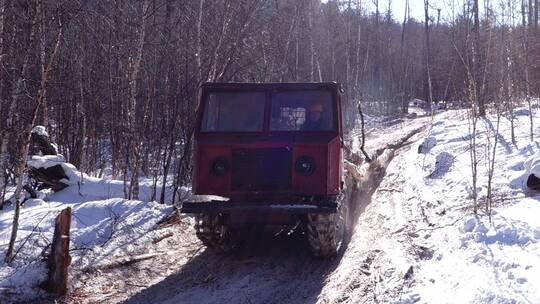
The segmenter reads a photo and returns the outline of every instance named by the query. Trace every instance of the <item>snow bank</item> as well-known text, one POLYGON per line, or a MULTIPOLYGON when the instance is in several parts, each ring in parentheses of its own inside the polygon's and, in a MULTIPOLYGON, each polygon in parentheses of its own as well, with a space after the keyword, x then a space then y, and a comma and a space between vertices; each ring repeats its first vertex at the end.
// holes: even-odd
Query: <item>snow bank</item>
MULTIPOLYGON (((118 181, 105 180, 88 177, 84 175, 81 183, 81 174, 72 165, 63 163, 63 167, 69 175, 71 186, 57 193, 47 192, 40 192, 41 199, 30 199, 26 201, 21 210, 19 231, 16 246, 18 253, 13 265, 0 264, 0 303, 15 301, 31 301, 47 296, 36 286, 46 278, 46 267, 40 256, 51 240, 53 235, 55 218, 61 210, 67 207, 72 207, 72 220, 70 246, 72 261, 70 269, 71 284, 80 284, 76 279, 85 268, 98 266, 116 257, 137 249, 143 251, 156 235, 152 230, 157 222, 173 212, 173 207, 149 201, 136 201, 119 198, 123 196, 122 183, 118 181)), ((0 260, 4 258, 10 236, 13 216, 13 206, 8 206, 6 210, 0 214, 0 260)), ((45 167, 63 162, 62 157, 41 156, 34 157, 29 162, 32 166, 45 167)), ((141 183, 141 198, 148 200, 151 190, 146 183, 141 183)))
MULTIPOLYGON (((433 258, 411 260, 414 270, 414 281, 405 288, 400 303, 418 302, 423 303, 540 303, 540 222, 537 217, 540 212, 540 195, 528 197, 524 185, 528 174, 540 175, 539 146, 529 141, 528 112, 516 117, 516 145, 510 141, 510 122, 505 118, 501 118, 500 133, 496 135, 496 117, 488 117, 478 121, 477 151, 478 155, 478 200, 480 204, 478 217, 472 216, 471 167, 469 148, 468 122, 464 111, 450 111, 446 114, 437 116, 426 137, 435 139, 438 144, 422 155, 411 149, 404 171, 408 179, 404 189, 403 199, 410 210, 418 210, 424 219, 414 223, 415 234, 414 245, 433 249, 433 258), (485 215, 483 204, 486 200, 487 170, 488 154, 492 149, 494 136, 498 136, 493 184, 493 214, 491 220, 485 215)), ((422 145, 424 140, 419 140, 415 145, 422 145)), ((534 113, 536 119, 540 118, 540 113, 534 113)))

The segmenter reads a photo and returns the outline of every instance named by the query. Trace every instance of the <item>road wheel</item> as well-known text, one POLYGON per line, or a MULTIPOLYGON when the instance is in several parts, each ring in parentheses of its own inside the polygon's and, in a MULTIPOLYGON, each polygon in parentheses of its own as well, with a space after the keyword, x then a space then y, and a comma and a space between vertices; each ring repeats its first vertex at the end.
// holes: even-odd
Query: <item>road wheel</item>
POLYGON ((328 258, 336 256, 345 243, 348 229, 347 230, 348 209, 346 203, 341 201, 338 207, 338 212, 329 214, 325 213, 315 213, 307 215, 307 235, 310 248, 314 256, 322 258, 328 258))
POLYGON ((232 233, 228 229, 227 225, 223 224, 219 215, 198 214, 195 218, 195 226, 196 234, 200 241, 207 247, 215 250, 219 252, 227 252, 231 250, 234 246, 232 240, 232 233))

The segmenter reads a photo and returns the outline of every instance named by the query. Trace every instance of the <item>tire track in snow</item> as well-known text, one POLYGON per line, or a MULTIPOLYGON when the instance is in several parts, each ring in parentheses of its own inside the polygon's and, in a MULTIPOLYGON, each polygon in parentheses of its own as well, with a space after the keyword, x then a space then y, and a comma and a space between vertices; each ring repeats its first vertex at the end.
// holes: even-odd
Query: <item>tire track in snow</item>
MULTIPOLYGON (((403 175, 403 163, 407 160, 404 154, 416 148, 409 146, 397 151, 395 156, 388 166, 386 175, 372 197, 367 199, 367 205, 358 218, 354 233, 339 267, 328 278, 329 284, 324 287, 319 300, 320 303, 387 303, 399 299, 402 286, 410 281, 404 278, 410 267, 411 263, 409 249, 412 242, 408 226, 411 219, 415 219, 417 214, 408 204, 404 203, 404 195, 407 176, 403 175)), ((423 131, 409 140, 413 142, 423 135, 423 131)))

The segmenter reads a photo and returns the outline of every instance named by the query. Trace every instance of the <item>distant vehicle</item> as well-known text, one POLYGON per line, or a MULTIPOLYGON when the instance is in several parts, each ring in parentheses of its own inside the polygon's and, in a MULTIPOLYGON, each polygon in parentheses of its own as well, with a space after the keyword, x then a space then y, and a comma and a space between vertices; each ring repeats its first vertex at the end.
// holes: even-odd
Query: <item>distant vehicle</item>
POLYGON ((428 112, 440 110, 446 110, 447 108, 447 102, 442 100, 438 101, 434 101, 430 108, 430 104, 426 101, 419 99, 412 99, 408 104, 408 113, 411 114, 423 115, 428 114, 428 112))
POLYGON ((409 108, 417 108, 422 109, 424 110, 428 108, 428 105, 426 101, 420 99, 414 98, 416 99, 411 100, 408 105, 409 108))
POLYGON ((340 86, 336 83, 288 83, 262 84, 240 83, 203 83, 195 137, 195 159, 193 193, 200 195, 213 195, 225 197, 226 201, 185 202, 180 211, 196 215, 196 235, 206 246, 223 250, 234 248, 245 232, 262 226, 283 227, 303 227, 314 255, 321 257, 331 257, 339 251, 346 231, 349 206, 342 199, 342 133, 340 99, 340 86))
POLYGON ((446 110, 447 108, 447 102, 443 100, 440 100, 436 102, 435 101, 434 110, 446 110))
POLYGON ((413 118, 419 116, 423 116, 427 114, 428 106, 426 101, 419 99, 412 99, 408 104, 407 110, 408 116, 409 118, 413 118))

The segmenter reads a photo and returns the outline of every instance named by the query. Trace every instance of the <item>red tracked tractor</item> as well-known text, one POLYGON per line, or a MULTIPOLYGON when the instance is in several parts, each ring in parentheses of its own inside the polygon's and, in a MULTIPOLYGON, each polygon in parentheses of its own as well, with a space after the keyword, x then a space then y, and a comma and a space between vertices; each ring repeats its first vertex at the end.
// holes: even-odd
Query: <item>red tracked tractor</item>
POLYGON ((285 227, 303 227, 313 254, 324 258, 336 255, 340 248, 346 235, 349 205, 347 200, 343 199, 342 149, 343 145, 340 102, 340 86, 336 83, 282 83, 262 84, 240 83, 203 83, 195 137, 195 163, 193 185, 193 194, 222 196, 227 199, 202 202, 184 202, 181 212, 195 214, 197 236, 206 246, 223 250, 232 247, 244 231, 262 226, 285 227))

